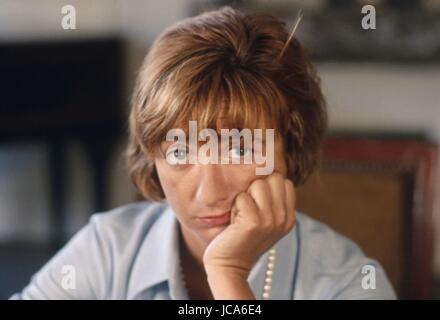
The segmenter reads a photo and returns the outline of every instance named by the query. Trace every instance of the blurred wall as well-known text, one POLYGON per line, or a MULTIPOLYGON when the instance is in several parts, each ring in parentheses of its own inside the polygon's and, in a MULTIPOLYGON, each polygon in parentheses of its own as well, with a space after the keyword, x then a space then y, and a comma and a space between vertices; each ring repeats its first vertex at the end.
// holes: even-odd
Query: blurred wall
MULTIPOLYGON (((440 141, 440 65, 399 65, 360 63, 324 63, 317 66, 323 81, 323 88, 328 100, 330 116, 330 127, 334 129, 411 130, 426 130, 435 141, 440 141)), ((76 37, 99 35, 120 34, 128 41, 126 80, 127 86, 127 108, 130 93, 137 69, 151 42, 159 32, 172 23, 188 15, 190 11, 191 0, 132 0, 128 1, 94 0, 59 1, 55 0, 0 0, 0 41, 76 37), (77 30, 62 30, 61 25, 61 7, 66 4, 74 5, 77 13, 77 30)), ((47 196, 47 182, 45 178, 45 146, 27 145, 0 146, 0 240, 13 236, 17 232, 38 241, 44 232, 48 208, 44 200, 47 196), (36 224, 36 228, 18 230, 16 222, 24 212, 33 212, 29 225, 36 224)), ((68 169, 71 183, 68 187, 68 213, 71 218, 70 228, 72 233, 85 223, 91 212, 91 190, 87 190, 85 181, 91 178, 83 151, 75 144, 69 148, 69 162, 68 169)), ((134 195, 133 190, 125 174, 122 156, 123 144, 123 140, 114 154, 110 181, 112 193, 110 207, 131 201, 134 195)), ((440 277, 440 236, 436 238, 436 272, 440 277)), ((440 231, 439 206, 436 205, 436 230, 440 231)), ((440 174, 437 193, 440 199, 440 174)))

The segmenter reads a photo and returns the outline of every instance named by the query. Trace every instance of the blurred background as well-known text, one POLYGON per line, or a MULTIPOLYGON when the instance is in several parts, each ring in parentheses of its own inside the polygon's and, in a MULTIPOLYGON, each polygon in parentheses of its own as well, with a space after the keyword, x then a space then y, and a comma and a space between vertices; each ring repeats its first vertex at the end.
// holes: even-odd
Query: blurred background
POLYGON ((329 136, 323 146, 323 162, 317 176, 299 191, 299 209, 322 220, 359 243, 364 250, 383 264, 401 298, 440 298, 440 237, 433 230, 440 230, 439 208, 440 174, 437 169, 438 145, 440 138, 440 0, 395 0, 355 1, 333 0, 245 0, 241 1, 197 0, 75 0, 0 0, 0 299, 5 299, 28 283, 31 276, 80 228, 86 224, 91 214, 140 199, 128 178, 123 158, 126 136, 130 96, 138 69, 154 38, 166 27, 183 18, 224 5, 230 5, 248 12, 270 12, 284 20, 291 29, 299 9, 303 10, 303 18, 296 35, 308 49, 322 80, 322 86, 328 103, 330 126, 329 136), (376 29, 362 29, 362 6, 372 4, 376 11, 376 29), (74 8, 76 29, 64 29, 61 22, 66 13, 61 10, 67 4, 74 8))

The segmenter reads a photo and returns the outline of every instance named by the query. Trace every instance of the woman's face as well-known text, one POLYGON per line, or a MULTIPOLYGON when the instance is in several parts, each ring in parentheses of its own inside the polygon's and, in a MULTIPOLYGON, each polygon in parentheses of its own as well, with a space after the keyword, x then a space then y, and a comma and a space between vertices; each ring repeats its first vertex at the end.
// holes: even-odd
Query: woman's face
MULTIPOLYGON (((237 194, 246 190, 255 179, 265 177, 256 174, 257 164, 201 164, 197 162, 193 164, 170 164, 165 157, 157 157, 155 161, 157 172, 166 197, 182 227, 207 244, 226 228, 228 224, 209 226, 202 222, 199 218, 210 216, 217 216, 230 211, 234 200, 237 194)), ((286 166, 283 154, 282 138, 275 134, 274 145, 274 170, 286 177, 286 166)), ((179 152, 175 142, 164 141, 160 146, 163 155, 169 154, 178 157, 186 155, 184 149, 179 152)), ((231 150, 233 154, 243 155, 244 150, 231 150)), ((262 149, 269 151, 271 149, 262 149)))

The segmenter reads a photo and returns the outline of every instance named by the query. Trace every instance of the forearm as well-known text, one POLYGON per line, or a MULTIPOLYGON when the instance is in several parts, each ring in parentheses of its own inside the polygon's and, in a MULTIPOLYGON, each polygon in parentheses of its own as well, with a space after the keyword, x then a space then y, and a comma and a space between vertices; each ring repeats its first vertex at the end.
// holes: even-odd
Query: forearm
POLYGON ((256 300, 256 299, 247 281, 247 277, 245 273, 233 271, 233 272, 217 268, 207 269, 208 283, 210 287, 212 293, 215 300, 256 300))

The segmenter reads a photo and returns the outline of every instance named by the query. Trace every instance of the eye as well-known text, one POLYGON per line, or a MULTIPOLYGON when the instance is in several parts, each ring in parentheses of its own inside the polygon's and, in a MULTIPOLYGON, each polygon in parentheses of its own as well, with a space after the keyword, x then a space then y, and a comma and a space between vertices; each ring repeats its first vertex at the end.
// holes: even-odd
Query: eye
POLYGON ((247 148, 243 146, 235 146, 230 149, 230 153, 231 157, 243 157, 249 154, 252 150, 251 148, 247 148))
POLYGON ((169 164, 173 165, 180 164, 186 164, 187 150, 183 148, 173 148, 166 153, 166 159, 169 164))
POLYGON ((186 155, 186 150, 180 149, 175 149, 173 152, 173 156, 179 160, 181 160, 185 159, 186 155))

